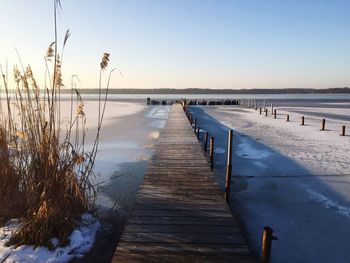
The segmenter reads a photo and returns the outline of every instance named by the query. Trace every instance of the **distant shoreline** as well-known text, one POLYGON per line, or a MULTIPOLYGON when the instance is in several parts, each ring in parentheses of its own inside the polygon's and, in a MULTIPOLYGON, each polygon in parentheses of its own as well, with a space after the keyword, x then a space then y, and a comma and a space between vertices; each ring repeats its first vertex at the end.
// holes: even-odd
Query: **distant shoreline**
MULTIPOLYGON (((109 89, 109 94, 165 94, 345 94, 350 93, 350 88, 346 87, 342 88, 315 89, 259 89, 203 89, 198 88, 180 89, 109 89)), ((83 89, 79 91, 83 94, 94 94, 98 93, 98 89, 83 89)), ((62 89, 63 93, 69 92, 71 90, 66 90, 62 89)))
MULTIPOLYGON (((350 94, 350 87, 344 87, 342 88, 313 89, 298 88, 276 89, 205 89, 199 88, 177 89, 160 88, 154 89, 130 89, 132 88, 109 89, 108 92, 110 94, 119 94, 142 95, 184 95, 188 94, 193 95, 199 94, 204 95, 236 95, 243 95, 247 94, 251 95, 256 94, 264 95, 285 94, 350 94)), ((79 89, 80 94, 99 94, 99 89, 79 89)), ((71 89, 62 88, 61 91, 62 94, 71 94, 71 89)), ((2 89, 0 89, 0 94, 5 96, 5 91, 2 89)), ((106 92, 106 89, 101 89, 102 94, 106 92)), ((14 90, 9 90, 9 93, 12 94, 14 90)))

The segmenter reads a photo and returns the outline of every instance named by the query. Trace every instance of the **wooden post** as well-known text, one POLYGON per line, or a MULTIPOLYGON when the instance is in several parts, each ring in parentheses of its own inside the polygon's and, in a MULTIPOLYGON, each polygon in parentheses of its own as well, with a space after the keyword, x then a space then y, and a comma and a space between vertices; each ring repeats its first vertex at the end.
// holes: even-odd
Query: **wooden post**
POLYGON ((210 167, 212 171, 213 169, 214 153, 214 137, 211 137, 210 140, 210 167))
POLYGON ((305 118, 306 117, 302 116, 301 125, 304 126, 305 122, 305 118))
POLYGON ((275 108, 274 113, 274 117, 276 120, 277 113, 275 108))
POLYGON ((286 119, 287 122, 289 122, 289 114, 287 114, 286 119))
POLYGON ((265 112, 265 116, 268 116, 268 109, 266 107, 265 112))
POLYGON ((271 102, 271 114, 273 114, 274 110, 273 104, 271 102))
POLYGON ((225 198, 227 202, 230 202, 230 195, 231 183, 232 165, 232 140, 233 136, 232 129, 229 129, 228 138, 228 143, 227 164, 226 171, 225 190, 225 198))
POLYGON ((271 251, 273 236, 273 229, 269 227, 265 226, 263 232, 262 246, 262 250, 261 263, 270 263, 271 257, 271 251))
POLYGON ((342 127, 342 132, 341 136, 345 136, 345 131, 346 127, 344 124, 342 127))
POLYGON ((194 133, 196 133, 197 121, 196 117, 194 120, 194 133))
POLYGON ((260 106, 259 112, 260 110, 260 116, 262 113, 262 108, 260 106))
POLYGON ((193 120, 193 116, 191 111, 190 113, 190 124, 192 125, 193 120))
POLYGON ((208 133, 206 130, 204 137, 204 152, 208 151, 207 150, 208 138, 208 133))
POLYGON ((325 129, 325 124, 326 120, 324 119, 322 119, 322 123, 321 130, 324 131, 325 129))
POLYGON ((198 124, 196 135, 197 135, 197 139, 199 140, 199 132, 200 128, 198 124))

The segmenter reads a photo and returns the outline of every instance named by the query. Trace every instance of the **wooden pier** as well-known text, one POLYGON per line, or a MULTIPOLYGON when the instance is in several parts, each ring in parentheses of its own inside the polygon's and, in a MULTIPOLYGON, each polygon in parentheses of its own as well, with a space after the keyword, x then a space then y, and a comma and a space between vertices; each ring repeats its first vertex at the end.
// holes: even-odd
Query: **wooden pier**
POLYGON ((198 141, 192 129, 180 104, 173 104, 166 125, 162 131, 153 156, 149 163, 144 180, 137 195, 133 210, 120 239, 113 262, 254 262, 250 252, 241 233, 234 215, 225 201, 223 193, 214 179, 208 161, 203 152, 203 147, 198 141))

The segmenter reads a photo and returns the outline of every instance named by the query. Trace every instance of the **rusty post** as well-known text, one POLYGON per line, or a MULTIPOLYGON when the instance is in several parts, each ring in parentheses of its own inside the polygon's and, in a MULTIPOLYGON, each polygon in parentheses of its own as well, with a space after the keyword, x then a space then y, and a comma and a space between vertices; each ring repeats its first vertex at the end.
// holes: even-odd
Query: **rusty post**
POLYGON ((232 140, 233 136, 232 129, 229 129, 228 137, 228 141, 227 166, 226 171, 225 190, 225 198, 227 202, 230 202, 230 194, 231 184, 232 166, 232 140))
POLYGON ((306 117, 302 116, 301 125, 304 126, 305 122, 305 118, 306 117))
POLYGON ((214 137, 211 137, 210 140, 210 166, 211 170, 213 170, 214 154, 214 137))
POLYGON ((204 152, 208 151, 207 150, 208 138, 208 133, 206 130, 204 137, 204 152))
POLYGON ((271 258, 271 254, 272 240, 277 238, 274 238, 273 235, 273 229, 267 226, 265 226, 263 230, 262 249, 261 263, 270 263, 271 258))
POLYGON ((344 124, 342 127, 342 132, 341 136, 345 136, 345 131, 346 127, 344 124))
POLYGON ((325 129, 325 124, 326 120, 324 119, 322 119, 322 121, 321 130, 324 131, 325 129))
POLYGON ((277 113, 276 108, 274 111, 274 117, 276 120, 277 113))

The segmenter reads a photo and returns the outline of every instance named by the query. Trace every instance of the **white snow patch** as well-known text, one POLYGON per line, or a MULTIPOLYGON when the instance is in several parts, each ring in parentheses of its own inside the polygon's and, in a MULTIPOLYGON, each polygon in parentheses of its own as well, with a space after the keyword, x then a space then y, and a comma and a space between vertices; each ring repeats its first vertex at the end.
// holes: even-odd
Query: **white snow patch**
MULTIPOLYGON (((10 247, 5 246, 6 242, 11 238, 12 234, 20 225, 19 221, 15 220, 10 221, 6 226, 0 228, 0 262, 8 263, 13 262, 40 263, 62 263, 67 262, 77 257, 77 258, 81 257, 91 249, 94 243, 96 234, 101 226, 98 220, 90 214, 85 213, 81 217, 81 222, 77 228, 72 233, 69 238, 71 243, 65 247, 57 247, 51 251, 44 247, 37 247, 26 245, 20 246, 16 248, 12 246, 10 247)), ((52 238, 53 244, 58 244, 58 240, 52 238)))
POLYGON ((263 162, 259 161, 252 161, 254 165, 263 169, 267 168, 267 167, 263 162))
POLYGON ((332 200, 325 196, 320 193, 317 192, 310 189, 307 189, 308 192, 312 200, 313 200, 324 205, 324 207, 334 209, 340 214, 350 218, 350 207, 348 207, 344 206, 337 202, 332 200))
POLYGON ((235 127, 234 128, 230 122, 222 121, 220 121, 220 123, 229 128, 233 130, 234 132, 236 130, 235 127))
MULTIPOLYGON (((278 152, 301 165, 313 173, 318 175, 325 174, 348 174, 349 160, 348 155, 350 144, 350 136, 340 136, 341 128, 342 125, 347 125, 347 121, 333 120, 327 117, 326 124, 326 131, 320 131, 322 118, 304 114, 305 118, 305 126, 300 126, 302 114, 291 111, 299 107, 289 107, 289 112, 285 106, 284 110, 277 108, 277 120, 270 113, 268 117, 260 115, 258 111, 247 109, 243 112, 239 109, 235 112, 239 118, 243 119, 245 124, 252 124, 244 127, 241 123, 237 123, 237 131, 248 135, 252 138, 259 138, 260 142, 268 146, 273 150, 278 152), (290 114, 290 122, 286 122, 286 114, 290 114)), ((322 112, 336 114, 339 116, 349 116, 349 109, 341 109, 303 108, 303 111, 316 112, 322 112)), ((227 121, 226 117, 222 117, 221 121, 227 121)), ((348 130, 345 135, 349 135, 348 130)), ((234 123, 234 119, 230 121, 234 123)))
POLYGON ((246 138, 242 138, 241 141, 241 142, 237 147, 236 154, 241 157, 244 158, 250 159, 257 160, 263 159, 269 157, 271 154, 272 153, 266 150, 260 150, 254 147, 253 144, 249 143, 249 142, 246 138))
POLYGON ((214 147, 214 152, 218 154, 222 154, 225 153, 225 149, 221 147, 214 147))
POLYGON ((150 111, 146 113, 146 117, 150 118, 161 119, 167 119, 171 107, 169 106, 153 106, 150 111))

